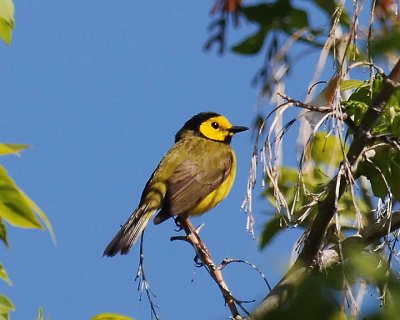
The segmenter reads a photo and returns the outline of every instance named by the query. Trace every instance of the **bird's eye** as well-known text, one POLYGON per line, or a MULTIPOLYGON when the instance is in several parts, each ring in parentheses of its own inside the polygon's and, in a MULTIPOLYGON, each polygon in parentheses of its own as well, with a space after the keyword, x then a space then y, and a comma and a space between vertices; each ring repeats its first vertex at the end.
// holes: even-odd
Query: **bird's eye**
POLYGON ((219 123, 215 122, 212 122, 211 125, 214 129, 218 129, 219 127, 219 123))

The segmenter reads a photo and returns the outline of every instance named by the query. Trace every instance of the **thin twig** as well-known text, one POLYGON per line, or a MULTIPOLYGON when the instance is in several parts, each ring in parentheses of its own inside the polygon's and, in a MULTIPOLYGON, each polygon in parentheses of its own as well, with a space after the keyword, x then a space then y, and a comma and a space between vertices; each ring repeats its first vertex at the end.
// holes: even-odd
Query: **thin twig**
POLYGON ((219 267, 221 270, 226 266, 229 264, 234 263, 243 263, 249 266, 258 272, 266 284, 268 288, 270 291, 272 290, 270 285, 265 275, 264 274, 257 266, 250 262, 242 259, 229 258, 225 258, 222 262, 219 267))
POLYGON ((152 291, 150 287, 149 283, 145 274, 144 263, 144 245, 143 247, 144 231, 141 236, 140 245, 140 257, 138 269, 135 279, 135 281, 139 280, 138 285, 138 290, 140 293, 140 299, 141 301, 143 291, 147 292, 146 293, 147 298, 149 302, 151 310, 151 319, 155 318, 156 320, 160 320, 160 318, 158 314, 156 309, 160 307, 159 306, 155 304, 153 300, 156 296, 152 291))

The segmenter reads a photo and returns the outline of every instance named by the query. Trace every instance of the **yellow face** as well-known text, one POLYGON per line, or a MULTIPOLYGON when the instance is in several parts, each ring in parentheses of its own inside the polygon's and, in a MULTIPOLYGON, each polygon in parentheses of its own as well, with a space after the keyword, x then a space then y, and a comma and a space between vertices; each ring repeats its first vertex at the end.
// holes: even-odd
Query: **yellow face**
POLYGON ((200 133, 207 138, 217 141, 226 141, 226 139, 233 136, 234 132, 230 130, 232 127, 231 123, 223 116, 217 116, 207 119, 206 121, 202 122, 199 128, 200 133))

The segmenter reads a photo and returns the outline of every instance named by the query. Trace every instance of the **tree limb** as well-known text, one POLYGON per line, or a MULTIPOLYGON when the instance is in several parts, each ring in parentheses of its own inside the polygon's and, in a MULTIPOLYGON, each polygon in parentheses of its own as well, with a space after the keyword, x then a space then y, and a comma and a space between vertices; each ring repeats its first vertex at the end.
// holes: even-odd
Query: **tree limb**
POLYGON ((361 236, 352 236, 347 238, 343 240, 342 244, 345 248, 353 245, 362 244, 363 246, 367 246, 373 243, 383 237, 399 229, 400 227, 400 210, 392 213, 391 219, 382 221, 378 223, 371 225, 366 228, 361 232, 361 236))
POLYGON ((328 225, 332 218, 336 212, 336 208, 337 200, 339 200, 344 192, 347 184, 346 171, 346 164, 350 168, 352 173, 356 172, 359 157, 366 146, 371 135, 371 131, 376 122, 377 122, 396 86, 395 84, 400 81, 400 60, 399 60, 388 77, 384 82, 383 86, 379 94, 373 100, 363 117, 360 125, 354 133, 354 137, 346 157, 348 164, 344 161, 340 166, 338 175, 329 183, 328 188, 327 195, 325 199, 319 203, 318 213, 312 225, 309 233, 305 240, 303 249, 299 256, 305 265, 311 265, 316 258, 319 251, 328 225), (338 189, 336 188, 338 183, 338 189))
MULTIPOLYGON (((376 242, 380 239, 397 230, 400 229, 400 209, 399 211, 393 212, 391 218, 378 223, 372 224, 362 230, 360 234, 351 236, 345 239, 340 243, 343 254, 343 259, 347 259, 348 255, 353 253, 352 249, 355 247, 365 248, 369 246, 376 246, 376 242)), ((335 245, 334 247, 327 249, 322 252, 322 258, 319 260, 321 261, 319 265, 320 269, 327 269, 335 263, 340 262, 340 252, 339 245, 335 245)))
MULTIPOLYGON (((287 273, 273 289, 264 300, 251 315, 246 319, 249 320, 264 319, 271 312, 279 308, 292 295, 295 290, 305 279, 309 274, 311 270, 308 266, 302 265, 300 260, 297 260, 287 273)), ((391 223, 384 221, 369 226, 362 231, 360 236, 352 236, 347 238, 341 243, 345 258, 349 249, 355 246, 367 247, 376 241, 390 233, 400 229, 400 211, 395 211, 391 219, 391 223)), ((339 261, 339 248, 337 247, 331 249, 337 254, 332 258, 321 265, 322 269, 326 268, 339 261)))
MULTIPOLYGON (((390 97, 400 81, 400 59, 389 75, 385 80, 382 88, 378 95, 374 97, 369 107, 363 117, 360 126, 353 131, 354 136, 345 160, 340 166, 337 176, 332 179, 327 187, 326 196, 318 205, 318 212, 305 239, 302 251, 295 263, 276 286, 265 298, 252 314, 250 319, 265 319, 268 313, 275 310, 285 302, 297 286, 308 274, 312 267, 317 265, 318 257, 328 225, 335 214, 337 210, 337 203, 343 194, 348 183, 349 173, 354 174, 357 168, 359 158, 370 139, 372 129, 383 112, 390 97)), ((375 233, 371 233, 372 238, 375 233)))

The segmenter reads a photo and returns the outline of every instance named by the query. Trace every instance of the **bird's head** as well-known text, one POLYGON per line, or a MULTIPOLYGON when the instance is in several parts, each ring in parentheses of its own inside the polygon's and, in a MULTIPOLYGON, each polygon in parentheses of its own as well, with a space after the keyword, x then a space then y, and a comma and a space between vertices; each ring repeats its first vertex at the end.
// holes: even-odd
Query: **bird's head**
POLYGON ((213 112, 204 112, 198 114, 194 116, 186 122, 182 128, 178 131, 175 137, 175 142, 187 136, 200 136, 210 140, 222 142, 230 144, 233 135, 239 132, 248 130, 248 128, 243 126, 234 126, 223 116, 217 113, 213 112))

